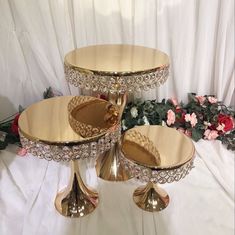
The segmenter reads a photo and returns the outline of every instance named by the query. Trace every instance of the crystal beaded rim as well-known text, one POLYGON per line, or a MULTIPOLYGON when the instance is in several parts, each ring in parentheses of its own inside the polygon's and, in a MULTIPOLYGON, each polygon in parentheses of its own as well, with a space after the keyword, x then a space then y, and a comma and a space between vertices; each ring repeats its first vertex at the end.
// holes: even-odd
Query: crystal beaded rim
POLYGON ((58 145, 54 144, 52 145, 41 141, 31 140, 27 138, 19 131, 20 139, 23 148, 25 148, 27 152, 42 159, 45 159, 49 161, 52 160, 59 162, 60 161, 67 161, 81 159, 92 158, 96 158, 101 154, 108 150, 120 139, 121 133, 121 129, 117 128, 115 131, 106 133, 104 136, 95 141, 90 141, 92 142, 77 144, 79 143, 74 143, 71 145, 58 145))
POLYGON ((134 177, 142 182, 146 182, 144 183, 150 182, 163 184, 166 183, 171 183, 175 181, 178 181, 186 176, 190 171, 193 167, 193 165, 194 157, 184 164, 178 167, 161 169, 151 169, 133 162, 125 157, 123 153, 121 151, 120 153, 120 159, 123 164, 125 168, 125 169, 129 171, 131 176, 134 177))
POLYGON ((111 126, 104 128, 102 128, 98 126, 93 126, 89 124, 82 122, 78 121, 72 114, 75 109, 78 110, 84 106, 89 105, 89 103, 96 102, 102 102, 108 104, 110 103, 108 101, 89 96, 76 96, 72 98, 68 104, 68 117, 69 123, 72 129, 78 134, 85 138, 99 137, 109 131, 115 130, 119 124, 115 124, 111 126))
POLYGON ((87 90, 98 91, 105 93, 109 92, 112 93, 121 93, 139 91, 143 90, 148 91, 146 90, 152 89, 161 85, 167 80, 169 73, 169 65, 165 65, 152 70, 135 73, 130 72, 130 73, 117 74, 113 73, 104 73, 99 72, 95 73, 91 71, 83 69, 78 68, 70 65, 65 62, 64 67, 66 80, 71 84, 77 87, 83 88, 87 90))

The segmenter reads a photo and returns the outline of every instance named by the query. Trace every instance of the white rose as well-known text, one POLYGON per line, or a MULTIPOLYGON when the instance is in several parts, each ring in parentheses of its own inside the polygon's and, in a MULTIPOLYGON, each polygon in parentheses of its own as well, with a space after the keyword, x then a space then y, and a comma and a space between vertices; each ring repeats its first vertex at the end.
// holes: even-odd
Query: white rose
POLYGON ((144 125, 150 125, 150 124, 146 116, 143 116, 144 125))
POLYGON ((128 129, 127 128, 125 124, 125 120, 122 120, 122 128, 124 131, 128 129))
POLYGON ((132 107, 130 111, 131 112, 131 116, 134 118, 136 118, 138 115, 138 111, 136 107, 132 107))

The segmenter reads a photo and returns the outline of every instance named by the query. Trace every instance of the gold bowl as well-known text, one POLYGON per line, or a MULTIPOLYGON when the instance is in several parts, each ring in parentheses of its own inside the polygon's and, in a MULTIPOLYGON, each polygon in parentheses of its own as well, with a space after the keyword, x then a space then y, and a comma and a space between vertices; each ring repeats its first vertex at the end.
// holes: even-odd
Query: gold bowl
POLYGON ((107 132, 116 128, 119 121, 119 109, 117 105, 114 105, 105 100, 93 97, 87 96, 74 96, 68 104, 68 109, 69 121, 70 125, 74 131, 84 138, 88 138, 94 136, 101 135, 107 132))
POLYGON ((136 189, 133 195, 133 199, 137 206, 144 210, 152 212, 163 210, 169 203, 169 197, 167 193, 157 185, 159 184, 170 183, 176 181, 178 181, 186 176, 193 167, 194 152, 195 152, 194 146, 191 140, 183 134, 171 128, 159 126, 140 126, 131 129, 125 133, 122 139, 121 152, 121 159, 126 169, 130 174, 130 175, 147 184, 146 186, 142 186, 136 189))

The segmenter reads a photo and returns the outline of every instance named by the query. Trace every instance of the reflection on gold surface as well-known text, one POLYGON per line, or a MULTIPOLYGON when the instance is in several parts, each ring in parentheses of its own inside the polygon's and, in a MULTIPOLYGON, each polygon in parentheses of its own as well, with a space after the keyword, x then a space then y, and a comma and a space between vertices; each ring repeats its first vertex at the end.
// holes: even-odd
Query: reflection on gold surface
POLYGON ((74 96, 64 96, 62 97, 56 97, 44 100, 34 104, 30 106, 20 115, 19 122, 19 127, 24 136, 30 139, 44 141, 50 143, 58 143, 81 142, 85 140, 80 136, 74 132, 70 126, 68 121, 68 117, 67 106, 69 102, 74 96))
POLYGON ((136 147, 138 144, 138 139, 132 141, 132 145, 126 136, 128 137, 128 130, 123 137, 122 150, 126 158, 139 164, 147 167, 159 169, 157 168, 166 168, 179 166, 183 164, 192 159, 194 152, 194 146, 191 140, 183 134, 174 129, 166 127, 156 126, 140 126, 132 129, 130 131, 134 130, 142 135, 146 136, 154 145, 158 151, 160 155, 161 162, 159 166, 157 164, 153 164, 152 155, 142 147, 136 147))
POLYGON ((84 184, 80 175, 79 170, 78 162, 77 160, 75 161, 71 161, 71 173, 69 185, 62 191, 57 194, 55 201, 55 206, 58 212, 64 216, 69 217, 77 218, 85 216, 89 214, 94 211, 98 204, 99 199, 97 191, 91 189, 84 184))
MULTIPOLYGON (((100 155, 97 159, 96 170, 99 177, 105 180, 112 181, 125 181, 131 178, 130 174, 129 173, 124 167, 119 158, 120 157, 120 153, 119 140, 111 147, 111 149, 107 151, 102 155, 100 155)), ((127 94, 115 94, 109 93, 109 102, 113 105, 119 108, 118 122, 120 123, 123 111, 125 107, 127 98, 127 94)))
POLYGON ((91 137, 107 133, 108 131, 117 129, 119 125, 118 121, 119 115, 119 107, 108 102, 108 101, 89 96, 76 96, 71 99, 68 105, 69 122, 73 130, 81 136, 85 138, 91 137))
POLYGON ((146 211, 152 212, 156 212, 160 211, 164 209, 168 206, 170 199, 168 194, 162 189, 155 185, 151 182, 150 182, 145 186, 141 186, 136 189, 133 194, 133 199, 137 206, 142 209, 146 211))
MULTIPOLYGON (((111 127, 117 124, 118 121, 119 111, 118 107, 108 103, 107 101, 99 99, 94 98, 94 100, 78 105, 73 109, 72 110, 70 114, 76 121, 80 123, 84 123, 85 125, 89 125, 94 128, 106 130, 111 127)), ((81 97, 75 97, 79 99, 81 97)))
POLYGON ((131 151, 132 154, 128 154, 129 158, 140 163, 144 158, 146 163, 147 164, 151 166, 156 166, 160 165, 161 160, 160 155, 157 149, 154 144, 147 136, 143 135, 138 131, 134 130, 136 129, 131 129, 125 133, 124 139, 122 147, 123 151, 127 153, 131 151), (133 154, 137 152, 138 154, 133 154))
POLYGON ((158 68, 164 66, 169 65, 169 60, 168 56, 164 53, 156 49, 143 47, 143 46, 126 45, 118 44, 112 45, 99 45, 86 47, 77 49, 72 51, 66 55, 65 59, 65 63, 68 65, 85 70, 96 72, 115 73, 126 73, 141 72, 158 68))

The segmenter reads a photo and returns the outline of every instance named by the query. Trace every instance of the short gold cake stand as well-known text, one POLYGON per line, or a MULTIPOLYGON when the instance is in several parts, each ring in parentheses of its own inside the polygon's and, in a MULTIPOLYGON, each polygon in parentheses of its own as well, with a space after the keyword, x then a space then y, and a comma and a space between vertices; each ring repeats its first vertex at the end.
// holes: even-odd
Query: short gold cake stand
MULTIPOLYGON (((104 93, 108 93, 108 100, 113 104, 119 106, 119 123, 126 104, 126 98, 127 94, 132 92, 151 89, 164 83, 168 77, 169 69, 169 57, 164 53, 155 49, 131 45, 97 45, 76 49, 67 54, 65 58, 65 73, 67 81, 74 86, 95 92, 104 93)), ((112 147, 112 148, 97 159, 97 165, 96 167, 98 176, 105 180, 116 181, 121 181, 129 179, 132 176, 123 167, 121 162, 119 161, 120 155, 119 142, 112 147)))
MULTIPOLYGON (((22 146, 26 148, 27 152, 46 160, 63 161, 71 161, 71 174, 68 186, 62 191, 57 194, 55 201, 55 206, 58 212, 63 215, 69 217, 82 217, 92 212, 98 206, 98 193, 94 190, 86 186, 83 182, 79 172, 79 159, 95 158, 109 149, 110 149, 119 138, 120 132, 119 127, 115 126, 111 128, 105 128, 90 137, 84 138, 74 132, 69 123, 70 114, 68 111, 68 107, 73 107, 73 100, 79 103, 84 103, 83 109, 75 112, 75 116, 81 116, 85 117, 90 115, 94 115, 94 106, 90 108, 90 101, 88 96, 85 101, 83 97, 79 98, 70 96, 65 96, 48 99, 34 104, 29 107, 20 115, 19 122, 19 129, 22 146)), ((104 107, 104 101, 91 97, 92 101, 98 104, 102 103, 104 107)), ((98 121, 104 118, 102 117, 96 116, 98 121)), ((80 119, 84 126, 84 119, 80 119)))
POLYGON ((138 207, 146 211, 153 212, 162 210, 168 206, 170 198, 166 192, 157 185, 159 184, 170 183, 176 181, 178 181, 186 176, 193 167, 194 151, 195 153, 194 146, 191 140, 183 134, 171 128, 159 126, 139 126, 126 131, 122 139, 121 160, 125 167, 133 177, 135 177, 142 182, 146 183, 146 186, 142 186, 136 189, 133 194, 133 200, 138 207))

